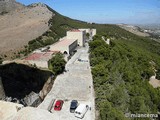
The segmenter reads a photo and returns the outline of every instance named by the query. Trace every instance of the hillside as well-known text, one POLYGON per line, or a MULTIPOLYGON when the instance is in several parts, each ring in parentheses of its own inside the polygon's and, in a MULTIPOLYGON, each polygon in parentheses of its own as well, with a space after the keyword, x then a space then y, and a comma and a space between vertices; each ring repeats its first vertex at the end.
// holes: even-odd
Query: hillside
POLYGON ((42 4, 32 4, 32 5, 11 11, 9 13, 2 15, 0 15, 0 44, 0 54, 3 55, 9 56, 11 55, 18 50, 23 49, 25 44, 26 45, 27 45, 29 41, 36 38, 40 36, 49 29, 48 22, 51 17, 52 17, 52 13, 48 10, 46 6, 42 4))
POLYGON ((118 24, 118 26, 134 34, 139 36, 146 37, 151 36, 147 33, 143 32, 143 30, 139 27, 125 24, 118 24))
POLYGON ((24 8, 24 5, 23 5, 19 3, 14 0, 0 0, 0 14, 4 14, 10 12, 11 11, 15 11, 13 10, 24 8))

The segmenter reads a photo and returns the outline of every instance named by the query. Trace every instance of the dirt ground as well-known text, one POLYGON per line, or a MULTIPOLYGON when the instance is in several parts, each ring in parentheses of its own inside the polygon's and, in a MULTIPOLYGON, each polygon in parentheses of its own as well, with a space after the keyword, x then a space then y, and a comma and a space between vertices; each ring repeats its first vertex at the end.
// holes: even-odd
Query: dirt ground
POLYGON ((16 10, 4 15, 0 15, 0 55, 4 54, 8 54, 18 50, 24 47, 24 45, 27 45, 28 41, 29 41, 36 38, 41 35, 46 31, 49 29, 48 22, 51 17, 52 17, 52 13, 43 5, 36 5, 38 6, 30 7, 24 7, 26 8, 16 10))

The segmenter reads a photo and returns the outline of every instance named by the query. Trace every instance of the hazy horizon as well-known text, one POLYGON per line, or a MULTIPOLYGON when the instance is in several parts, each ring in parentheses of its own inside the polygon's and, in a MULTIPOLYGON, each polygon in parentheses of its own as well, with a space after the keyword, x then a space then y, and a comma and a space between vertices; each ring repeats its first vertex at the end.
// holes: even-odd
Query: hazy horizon
POLYGON ((26 0, 16 0, 16 1, 26 5, 33 3, 41 2, 46 4, 61 14, 71 18, 80 20, 88 22, 116 24, 124 23, 125 24, 160 24, 160 1, 158 0, 109 0, 91 0, 93 1, 80 0, 74 1, 76 0, 26 0))

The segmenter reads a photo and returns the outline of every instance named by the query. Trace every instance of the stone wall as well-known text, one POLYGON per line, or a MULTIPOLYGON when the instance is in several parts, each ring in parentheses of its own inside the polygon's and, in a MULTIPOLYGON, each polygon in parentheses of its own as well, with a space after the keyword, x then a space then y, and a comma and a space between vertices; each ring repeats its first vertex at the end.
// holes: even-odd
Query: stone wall
POLYGON ((53 85, 55 77, 54 79, 53 75, 52 77, 49 77, 47 81, 44 85, 43 88, 39 93, 40 98, 43 100, 50 91, 53 85))

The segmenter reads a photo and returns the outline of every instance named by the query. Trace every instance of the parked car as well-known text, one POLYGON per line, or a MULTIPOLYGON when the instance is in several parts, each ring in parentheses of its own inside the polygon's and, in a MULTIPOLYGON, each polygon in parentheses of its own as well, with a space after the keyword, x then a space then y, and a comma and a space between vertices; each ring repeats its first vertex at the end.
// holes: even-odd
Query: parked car
POLYGON ((61 110, 64 102, 62 101, 64 100, 57 100, 54 107, 54 110, 59 111, 61 110))
POLYGON ((83 61, 80 59, 78 59, 78 61, 83 61))
POLYGON ((76 109, 78 105, 78 101, 76 100, 72 100, 70 106, 70 112, 73 113, 75 112, 75 108, 76 109))
POLYGON ((81 118, 82 119, 86 113, 89 108, 89 106, 85 104, 80 104, 76 109, 74 113, 75 117, 81 118))

